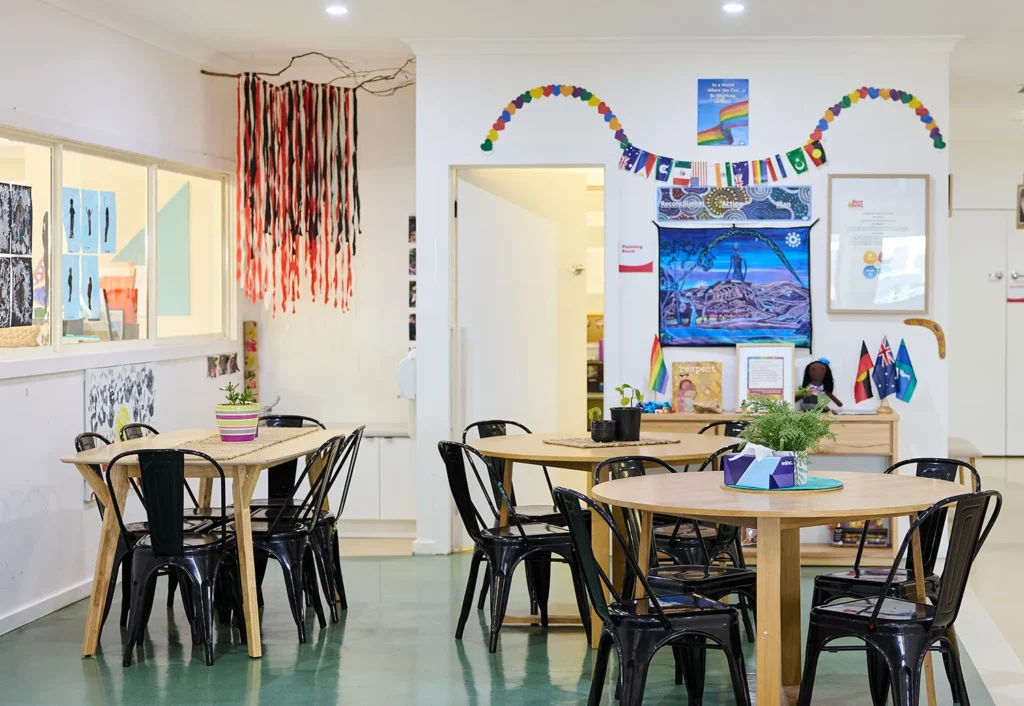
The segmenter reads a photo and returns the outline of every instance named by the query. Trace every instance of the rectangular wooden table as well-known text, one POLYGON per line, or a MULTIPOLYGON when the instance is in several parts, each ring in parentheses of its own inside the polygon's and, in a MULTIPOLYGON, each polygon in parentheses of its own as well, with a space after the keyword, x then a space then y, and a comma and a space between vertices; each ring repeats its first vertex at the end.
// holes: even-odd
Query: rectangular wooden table
MULTIPOLYGON (((246 445, 246 454, 219 462, 226 478, 232 479, 231 489, 242 585, 243 606, 248 634, 249 657, 257 658, 262 656, 250 514, 250 504, 260 472, 266 468, 311 454, 332 437, 346 434, 349 430, 322 430, 261 428, 260 437, 253 445, 246 445)), ((92 469, 95 464, 104 469, 114 457, 125 451, 174 448, 187 449, 198 442, 217 434, 215 428, 172 432, 114 444, 62 458, 62 462, 75 465, 101 503, 109 508, 111 498, 106 482, 92 469)), ((95 655, 102 625, 104 608, 120 529, 114 512, 106 512, 102 526, 82 650, 83 656, 95 655)), ((200 479, 200 507, 209 508, 214 479, 219 477, 215 469, 201 459, 186 457, 185 477, 200 479)), ((124 508, 128 496, 129 478, 140 476, 138 465, 119 462, 111 473, 111 481, 119 507, 124 508)), ((314 479, 321 469, 310 469, 314 479)))

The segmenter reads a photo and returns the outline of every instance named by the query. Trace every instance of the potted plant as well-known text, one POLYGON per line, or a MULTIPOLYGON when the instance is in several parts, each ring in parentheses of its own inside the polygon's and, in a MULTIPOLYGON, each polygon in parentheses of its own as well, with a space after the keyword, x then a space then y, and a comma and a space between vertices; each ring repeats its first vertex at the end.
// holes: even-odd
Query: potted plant
POLYGON ((624 384, 614 389, 621 396, 620 407, 614 407, 610 409, 611 416, 616 425, 615 439, 619 441, 639 441, 643 398, 643 395, 640 390, 628 384, 624 384))
POLYGON ((766 447, 777 452, 791 452, 794 457, 794 485, 803 485, 807 483, 809 454, 817 451, 823 439, 835 440, 837 436, 829 429, 835 420, 827 412, 829 398, 822 394, 813 408, 807 411, 798 411, 786 401, 758 396, 746 404, 742 420, 748 424, 739 437, 749 442, 766 447))
POLYGON ((615 440, 616 423, 614 420, 606 420, 602 419, 603 413, 601 408, 594 406, 588 412, 588 417, 591 423, 591 437, 594 442, 603 443, 611 442, 615 440))
POLYGON ((233 383, 229 383, 226 387, 221 389, 226 395, 227 403, 215 405, 215 410, 218 429, 222 442, 242 442, 251 441, 256 438, 260 411, 260 407, 252 390, 246 389, 241 390, 233 383))

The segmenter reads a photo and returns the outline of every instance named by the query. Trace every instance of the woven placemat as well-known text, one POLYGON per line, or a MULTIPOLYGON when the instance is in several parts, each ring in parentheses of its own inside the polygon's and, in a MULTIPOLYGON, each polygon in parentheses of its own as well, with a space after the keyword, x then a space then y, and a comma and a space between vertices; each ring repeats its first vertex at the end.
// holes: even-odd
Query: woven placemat
POLYGON ((179 444, 177 448, 205 453, 217 461, 225 461, 237 458, 286 441, 318 431, 319 427, 284 428, 280 427, 260 427, 257 438, 250 442, 223 442, 218 433, 205 438, 179 444))
POLYGON ((615 441, 602 443, 593 441, 591 437, 579 437, 555 439, 544 439, 543 442, 548 444, 578 448, 602 448, 648 446, 675 444, 678 440, 657 437, 641 436, 639 440, 635 441, 615 441))

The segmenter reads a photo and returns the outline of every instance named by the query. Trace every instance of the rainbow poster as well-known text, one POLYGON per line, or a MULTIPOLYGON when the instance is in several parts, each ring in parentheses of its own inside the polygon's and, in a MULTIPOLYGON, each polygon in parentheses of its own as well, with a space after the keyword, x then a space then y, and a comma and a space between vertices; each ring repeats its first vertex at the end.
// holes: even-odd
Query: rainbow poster
POLYGON ((698 104, 697 143, 702 146, 745 146, 749 144, 749 79, 698 79, 698 104))

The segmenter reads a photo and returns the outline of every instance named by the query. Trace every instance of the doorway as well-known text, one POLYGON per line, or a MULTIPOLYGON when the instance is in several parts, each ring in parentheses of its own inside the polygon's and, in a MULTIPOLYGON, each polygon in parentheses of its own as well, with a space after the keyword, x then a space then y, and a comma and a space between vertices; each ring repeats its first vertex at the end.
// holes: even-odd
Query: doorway
MULTIPOLYGON (((502 167, 498 168, 458 168, 455 173, 454 264, 455 371, 452 390, 454 427, 459 432, 470 422, 493 419, 516 420, 535 432, 585 432, 587 406, 601 406, 603 331, 604 295, 604 167, 502 167)), ((550 494, 541 469, 524 465, 516 470, 516 501, 521 504, 551 504, 550 494)), ((549 469, 553 484, 582 489, 585 485, 578 472, 549 469)), ((457 520, 453 546, 471 546, 457 520)))

